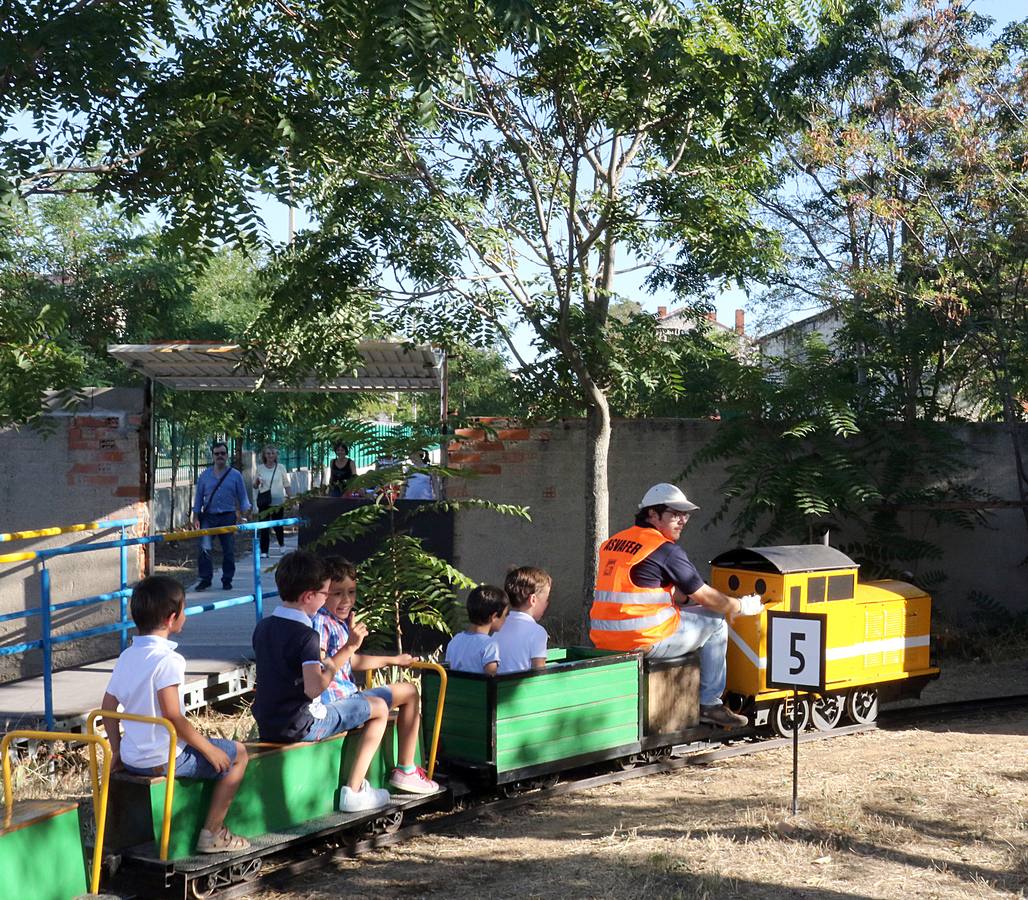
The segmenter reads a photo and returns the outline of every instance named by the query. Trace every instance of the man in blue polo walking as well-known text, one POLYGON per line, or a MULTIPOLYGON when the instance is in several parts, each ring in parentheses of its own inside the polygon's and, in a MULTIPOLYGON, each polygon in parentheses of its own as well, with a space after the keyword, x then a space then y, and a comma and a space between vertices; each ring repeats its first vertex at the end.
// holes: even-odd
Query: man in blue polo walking
MULTIPOLYGON (((228 449, 225 443, 217 442, 212 445, 213 465, 207 468, 198 478, 193 506, 193 528, 211 528, 237 524, 244 519, 251 506, 241 473, 228 465, 228 449)), ((198 567, 199 580, 194 589, 198 591, 206 590, 211 586, 213 575, 213 565, 211 557, 212 535, 203 535, 200 540, 198 567)), ((218 534, 222 550, 222 587, 227 590, 231 588, 235 571, 234 544, 235 533, 218 534)))

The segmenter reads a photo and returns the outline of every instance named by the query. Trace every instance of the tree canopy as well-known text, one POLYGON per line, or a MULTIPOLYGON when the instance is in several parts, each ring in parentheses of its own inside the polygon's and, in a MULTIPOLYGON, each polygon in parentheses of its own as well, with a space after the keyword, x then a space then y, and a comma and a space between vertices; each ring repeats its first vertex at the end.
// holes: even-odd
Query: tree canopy
POLYGON ((1017 486, 1028 523, 1028 477, 1020 435, 1028 383, 1027 307, 1025 294, 1028 120, 1025 115, 1027 24, 1014 24, 990 40, 988 19, 959 3, 927 0, 908 12, 890 17, 868 36, 864 68, 814 102, 807 129, 784 141, 779 161, 783 189, 761 202, 787 239, 792 263, 778 275, 775 292, 780 300, 835 309, 841 326, 833 341, 838 354, 859 362, 857 372, 868 408, 872 405, 881 420, 912 424, 965 418, 1002 420, 1008 428, 1018 477, 1017 486))

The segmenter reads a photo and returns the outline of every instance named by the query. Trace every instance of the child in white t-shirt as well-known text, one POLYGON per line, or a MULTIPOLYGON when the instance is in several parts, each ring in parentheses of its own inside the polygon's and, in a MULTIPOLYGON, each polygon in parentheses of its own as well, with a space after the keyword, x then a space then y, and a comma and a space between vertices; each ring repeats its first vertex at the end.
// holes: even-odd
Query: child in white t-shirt
POLYGON ((496 673, 501 658, 498 650, 496 638, 492 637, 502 626, 509 610, 509 600, 504 589, 490 585, 480 585, 470 592, 467 601, 467 610, 471 624, 468 630, 454 636, 447 647, 445 659, 450 669, 454 671, 491 675, 496 673))
MULTIPOLYGON (((178 741, 175 764, 175 777, 215 780, 208 812, 195 849, 200 853, 239 852, 251 847, 247 839, 231 833, 223 823, 243 776, 248 760, 244 744, 224 739, 208 739, 195 729, 182 712, 180 690, 185 674, 185 661, 168 636, 179 633, 185 624, 184 590, 172 577, 157 575, 145 578, 134 587, 130 600, 131 616, 139 632, 116 663, 102 703, 102 710, 117 711, 120 704, 125 713, 168 719, 175 728, 178 741)), ((142 775, 166 774, 171 739, 165 727, 125 719, 123 736, 117 719, 103 718, 115 768, 123 767, 131 773, 142 775)))
POLYGON ((496 637, 500 654, 499 675, 545 667, 548 637, 546 630, 538 623, 547 610, 552 583, 552 577, 543 569, 525 566, 517 568, 508 573, 505 582, 505 589, 510 600, 511 608, 508 618, 496 637))

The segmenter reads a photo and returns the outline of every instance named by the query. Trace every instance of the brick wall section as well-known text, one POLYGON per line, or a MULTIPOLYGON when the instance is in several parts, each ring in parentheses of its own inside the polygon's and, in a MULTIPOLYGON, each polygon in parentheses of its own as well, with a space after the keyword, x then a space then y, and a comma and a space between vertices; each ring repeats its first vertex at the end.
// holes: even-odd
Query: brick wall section
MULTIPOLYGON (((458 439, 450 443, 448 450, 448 461, 451 466, 465 471, 475 476, 503 474, 505 466, 526 463, 536 451, 535 445, 550 440, 550 429, 533 429, 522 427, 514 421, 504 418, 483 418, 479 420, 488 428, 459 428, 455 433, 458 439)), ((476 483, 474 478, 449 481, 447 488, 447 496, 455 498, 475 496, 476 483)))
MULTIPOLYGON (((451 463, 480 477, 449 480, 446 493, 452 498, 479 497, 495 502, 529 506, 533 522, 479 510, 462 512, 456 519, 455 563, 474 580, 500 583, 509 567, 528 564, 542 566, 555 577, 546 627, 564 640, 577 635, 581 606, 591 587, 583 584, 586 450, 584 420, 564 420, 543 428, 522 428, 504 419, 488 422, 494 433, 470 430, 449 446, 451 463)), ((660 481, 676 481, 699 506, 685 532, 681 543, 704 577, 709 574, 709 559, 739 543, 731 534, 731 515, 714 524, 711 519, 721 503, 725 469, 720 466, 701 466, 685 483, 678 477, 717 429, 717 423, 698 420, 615 420, 610 453, 610 522, 612 531, 629 526, 645 489, 660 481)), ((950 619, 968 618, 975 612, 966 600, 971 589, 986 593, 1015 611, 1028 609, 1028 567, 1024 567, 1025 523, 1018 508, 989 512, 990 527, 968 531, 931 525, 923 513, 904 513, 908 531, 936 543, 943 549, 943 559, 926 561, 927 569, 943 569, 948 577, 934 600, 950 619)), ((976 424, 954 427, 973 464, 968 476, 973 485, 994 497, 1016 499, 1016 481, 1008 439, 1000 426, 976 424)), ((831 535, 833 546, 862 540, 859 530, 845 526, 831 535)))
MULTIPOLYGON (((96 389, 88 392, 84 403, 75 409, 51 415, 45 434, 29 429, 0 429, 0 457, 6 461, 0 472, 0 531, 9 532, 106 519, 139 518, 140 524, 134 533, 147 534, 148 506, 141 497, 139 434, 142 421, 143 393, 134 389, 96 389)), ((54 603, 105 593, 119 587, 119 554, 115 549, 57 558, 49 562, 54 603)), ((40 600, 39 563, 0 564, 0 613, 38 608, 40 600)), ((117 620, 118 603, 113 602, 61 612, 54 616, 55 633, 81 630, 117 620)), ((105 657, 117 652, 117 637, 103 637, 55 647, 55 661, 59 668, 105 657)), ((33 550, 116 538, 117 529, 102 533, 84 532, 48 538, 0 544, 0 553, 33 550)), ((41 653, 34 651, 20 657, 0 657, 0 682, 40 673, 41 653)), ((11 644, 39 638, 39 617, 33 617, 0 624, 0 643, 11 644)), ((142 548, 130 548, 128 576, 130 584, 142 576, 144 557, 142 548)))

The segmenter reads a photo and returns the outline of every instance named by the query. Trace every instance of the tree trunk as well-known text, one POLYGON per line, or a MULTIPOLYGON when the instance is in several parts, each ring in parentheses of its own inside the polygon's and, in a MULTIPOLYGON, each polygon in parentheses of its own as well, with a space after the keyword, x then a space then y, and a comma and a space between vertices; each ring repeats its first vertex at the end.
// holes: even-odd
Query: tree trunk
POLYGON ((587 410, 586 425, 587 454, 586 459, 586 508, 585 547, 583 577, 583 602, 581 623, 583 643, 588 644, 589 614, 596 576, 599 544, 609 536, 608 456, 611 434, 611 421, 609 405, 603 392, 595 388, 590 392, 592 402, 587 410))
POLYGON ((1011 440, 1015 463, 1015 474, 1022 513, 1025 519, 1026 527, 1028 527, 1028 476, 1020 443, 1020 432, 1022 425, 1010 385, 1004 380, 1003 385, 1003 397, 1004 423, 1011 440))

